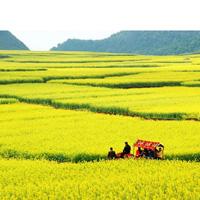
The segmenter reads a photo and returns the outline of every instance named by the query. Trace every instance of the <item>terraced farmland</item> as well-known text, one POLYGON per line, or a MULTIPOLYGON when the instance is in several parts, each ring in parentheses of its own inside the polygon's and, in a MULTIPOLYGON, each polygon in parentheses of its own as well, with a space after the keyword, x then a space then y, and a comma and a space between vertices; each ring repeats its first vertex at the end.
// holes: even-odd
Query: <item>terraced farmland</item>
POLYGON ((38 52, 16 51, 0 51, 0 166, 0 192, 3 199, 134 199, 198 199, 200 190, 199 186, 200 134, 200 90, 199 86, 200 78, 200 58, 199 54, 174 56, 148 56, 84 52, 38 52), (105 161, 108 149, 112 145, 117 152, 122 150, 124 141, 128 141, 132 145, 138 138, 162 142, 166 147, 165 151, 166 161, 140 160, 105 161), (128 182, 128 186, 124 187, 128 182))

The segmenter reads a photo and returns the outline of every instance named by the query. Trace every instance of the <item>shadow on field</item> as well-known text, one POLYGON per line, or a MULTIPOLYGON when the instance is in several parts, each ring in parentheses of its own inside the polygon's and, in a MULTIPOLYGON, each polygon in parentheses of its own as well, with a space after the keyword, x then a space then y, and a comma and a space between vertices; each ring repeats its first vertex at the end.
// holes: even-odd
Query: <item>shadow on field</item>
MULTIPOLYGON (((76 163, 83 162, 90 162, 95 161, 106 160, 106 155, 81 153, 74 155, 67 155, 63 153, 46 153, 48 152, 40 153, 21 152, 14 150, 8 149, 6 150, 0 151, 0 156, 1 158, 10 159, 12 158, 17 159, 37 160, 42 160, 55 161, 59 163, 68 162, 76 163)), ((175 160, 188 161, 199 162, 200 160, 200 153, 195 153, 193 154, 180 154, 166 155, 166 160, 175 160)))

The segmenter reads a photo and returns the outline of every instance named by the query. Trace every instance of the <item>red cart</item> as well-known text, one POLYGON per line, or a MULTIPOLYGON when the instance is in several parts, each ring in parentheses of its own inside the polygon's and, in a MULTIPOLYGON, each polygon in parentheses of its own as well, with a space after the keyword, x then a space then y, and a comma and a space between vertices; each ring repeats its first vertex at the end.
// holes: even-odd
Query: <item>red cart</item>
POLYGON ((164 159, 164 146, 159 142, 147 141, 138 139, 134 145, 133 146, 135 151, 134 152, 135 158, 142 158, 159 159, 164 159))

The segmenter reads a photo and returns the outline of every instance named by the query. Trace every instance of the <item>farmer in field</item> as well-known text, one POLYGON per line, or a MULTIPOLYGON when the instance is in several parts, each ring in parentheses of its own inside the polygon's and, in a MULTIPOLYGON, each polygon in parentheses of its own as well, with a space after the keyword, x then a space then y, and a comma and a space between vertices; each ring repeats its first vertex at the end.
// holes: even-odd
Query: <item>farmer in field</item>
POLYGON ((116 154, 112 147, 110 147, 110 151, 108 153, 108 157, 107 155, 108 159, 112 160, 110 159, 115 159, 116 158, 116 154))
POLYGON ((122 156, 124 157, 125 156, 128 154, 130 154, 131 150, 131 148, 129 144, 127 143, 129 142, 125 142, 125 146, 123 150, 122 156))

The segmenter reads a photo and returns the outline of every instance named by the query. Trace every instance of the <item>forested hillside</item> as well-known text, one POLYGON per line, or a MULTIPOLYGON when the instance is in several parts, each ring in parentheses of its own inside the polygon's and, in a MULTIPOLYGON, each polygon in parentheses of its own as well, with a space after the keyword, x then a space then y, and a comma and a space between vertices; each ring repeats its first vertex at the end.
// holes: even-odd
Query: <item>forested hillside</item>
POLYGON ((0 50, 28 50, 28 47, 22 42, 14 36, 11 32, 7 31, 0 31, 0 50))
POLYGON ((177 54, 188 53, 199 52, 200 48, 200 31, 121 31, 121 32, 114 34, 109 37, 105 39, 99 40, 89 40, 69 39, 62 43, 57 45, 57 47, 54 47, 50 50, 65 51, 88 51, 105 52, 128 53, 140 54, 149 55, 164 55, 177 54))

